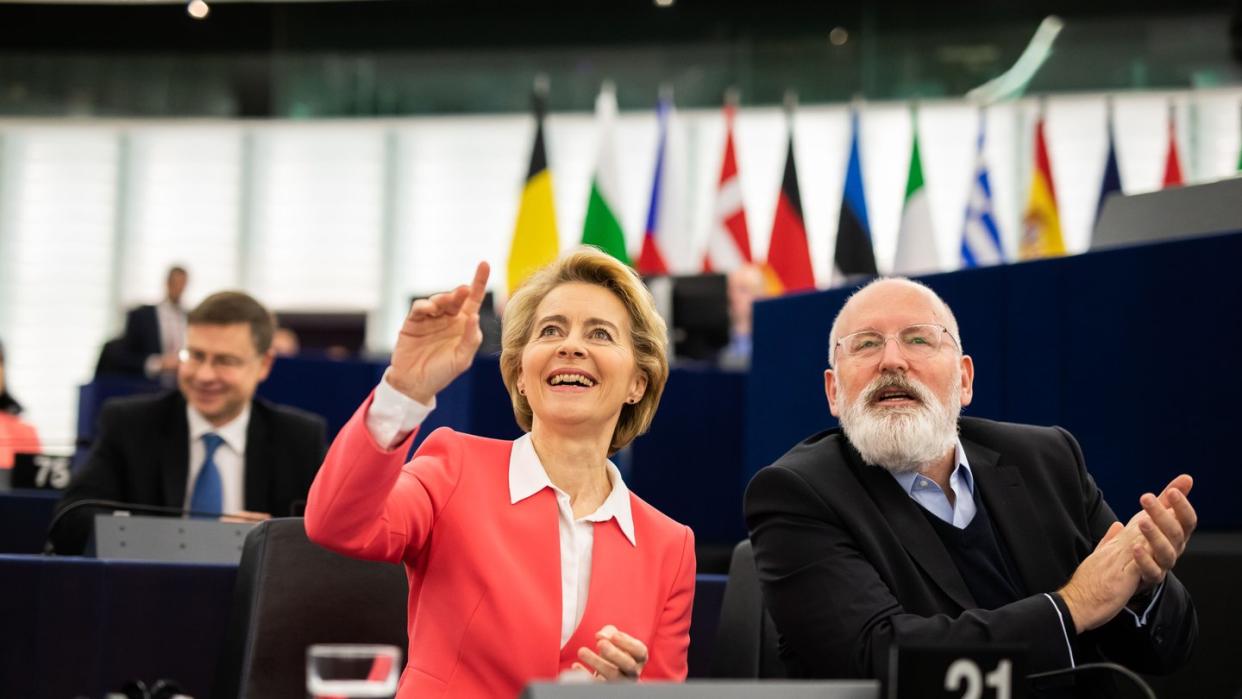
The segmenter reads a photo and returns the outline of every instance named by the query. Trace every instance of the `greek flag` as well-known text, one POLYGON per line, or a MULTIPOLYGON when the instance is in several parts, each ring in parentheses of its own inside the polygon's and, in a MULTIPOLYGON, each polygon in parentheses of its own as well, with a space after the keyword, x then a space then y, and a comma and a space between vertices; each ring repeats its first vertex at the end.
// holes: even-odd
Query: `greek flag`
POLYGON ((985 127, 985 116, 981 113, 975 170, 963 228, 961 248, 961 264, 963 268, 969 268, 1000 263, 1004 261, 1004 254, 993 210, 993 203, 988 171, 984 155, 985 127))

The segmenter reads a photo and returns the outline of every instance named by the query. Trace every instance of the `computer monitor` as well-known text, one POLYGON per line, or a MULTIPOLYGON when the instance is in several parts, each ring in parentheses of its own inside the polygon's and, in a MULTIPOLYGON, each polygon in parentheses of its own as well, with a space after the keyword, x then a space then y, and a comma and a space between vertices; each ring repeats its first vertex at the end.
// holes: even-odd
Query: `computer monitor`
MULTIPOLYGON (((480 356, 498 355, 501 350, 502 327, 500 319, 495 310, 495 303, 493 291, 487 291, 480 305, 479 316, 483 340, 475 355, 480 356)), ((418 300, 428 298, 438 292, 415 294, 410 297, 410 304, 418 300)))
POLYGON ((645 278, 655 298, 657 308, 669 323, 674 359, 714 360, 729 342, 730 328, 727 276, 723 274, 700 274, 645 278))

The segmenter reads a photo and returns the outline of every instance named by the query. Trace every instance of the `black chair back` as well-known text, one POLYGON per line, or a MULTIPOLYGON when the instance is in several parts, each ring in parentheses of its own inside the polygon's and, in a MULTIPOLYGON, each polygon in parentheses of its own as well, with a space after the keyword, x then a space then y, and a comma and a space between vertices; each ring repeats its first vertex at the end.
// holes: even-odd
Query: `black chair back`
POLYGON ((213 699, 305 699, 306 649, 314 643, 379 643, 395 645, 407 652, 407 579, 402 565, 353 560, 326 550, 308 541, 301 518, 283 518, 261 523, 246 536, 228 628, 212 694, 213 699))
POLYGON ((741 541, 735 548, 730 564, 717 634, 712 649, 711 676, 718 678, 785 678, 787 673, 779 657, 779 643, 776 628, 765 608, 749 539, 741 541))

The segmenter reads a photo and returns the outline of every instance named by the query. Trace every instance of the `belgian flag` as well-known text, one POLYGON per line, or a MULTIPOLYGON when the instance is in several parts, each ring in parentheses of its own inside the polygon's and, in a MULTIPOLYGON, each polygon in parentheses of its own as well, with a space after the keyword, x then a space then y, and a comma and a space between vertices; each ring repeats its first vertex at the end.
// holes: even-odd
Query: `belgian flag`
POLYGON ((533 108, 536 124, 534 143, 520 203, 508 260, 508 290, 510 295, 534 272, 557 258, 559 250, 559 239, 556 225, 552 176, 547 164, 543 127, 547 87, 545 81, 537 81, 533 96, 533 108))

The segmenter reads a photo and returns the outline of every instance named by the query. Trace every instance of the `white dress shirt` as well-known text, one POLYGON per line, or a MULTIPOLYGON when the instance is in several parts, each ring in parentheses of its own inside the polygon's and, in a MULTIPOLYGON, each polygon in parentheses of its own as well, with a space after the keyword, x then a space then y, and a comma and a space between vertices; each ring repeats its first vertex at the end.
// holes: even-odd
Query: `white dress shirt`
POLYGON ((220 436, 224 442, 214 452, 213 460, 220 474, 222 486, 222 512, 229 513, 244 511, 244 459, 251 405, 247 404, 239 416, 222 426, 216 427, 191 406, 187 405, 186 410, 189 429, 189 472, 183 507, 188 510, 197 477, 202 468, 206 448, 202 438, 205 434, 214 433, 220 436))
MULTIPOLYGON (((509 464, 509 488, 512 505, 548 487, 556 494, 558 508, 558 525, 561 568, 562 610, 560 645, 564 647, 580 623, 585 611, 590 583, 595 523, 615 519, 631 545, 636 545, 629 493, 619 471, 611 461, 606 464, 612 489, 603 503, 592 513, 578 518, 574 518, 569 495, 552 484, 534 448, 531 438, 528 434, 514 441, 509 464)), ((366 418, 367 427, 376 443, 390 449, 395 448, 424 420, 436 404, 424 405, 400 393, 381 378, 366 418)))
POLYGON ((156 305, 157 323, 160 336, 162 352, 166 354, 175 354, 183 347, 185 339, 186 323, 186 315, 185 310, 166 299, 156 305))

